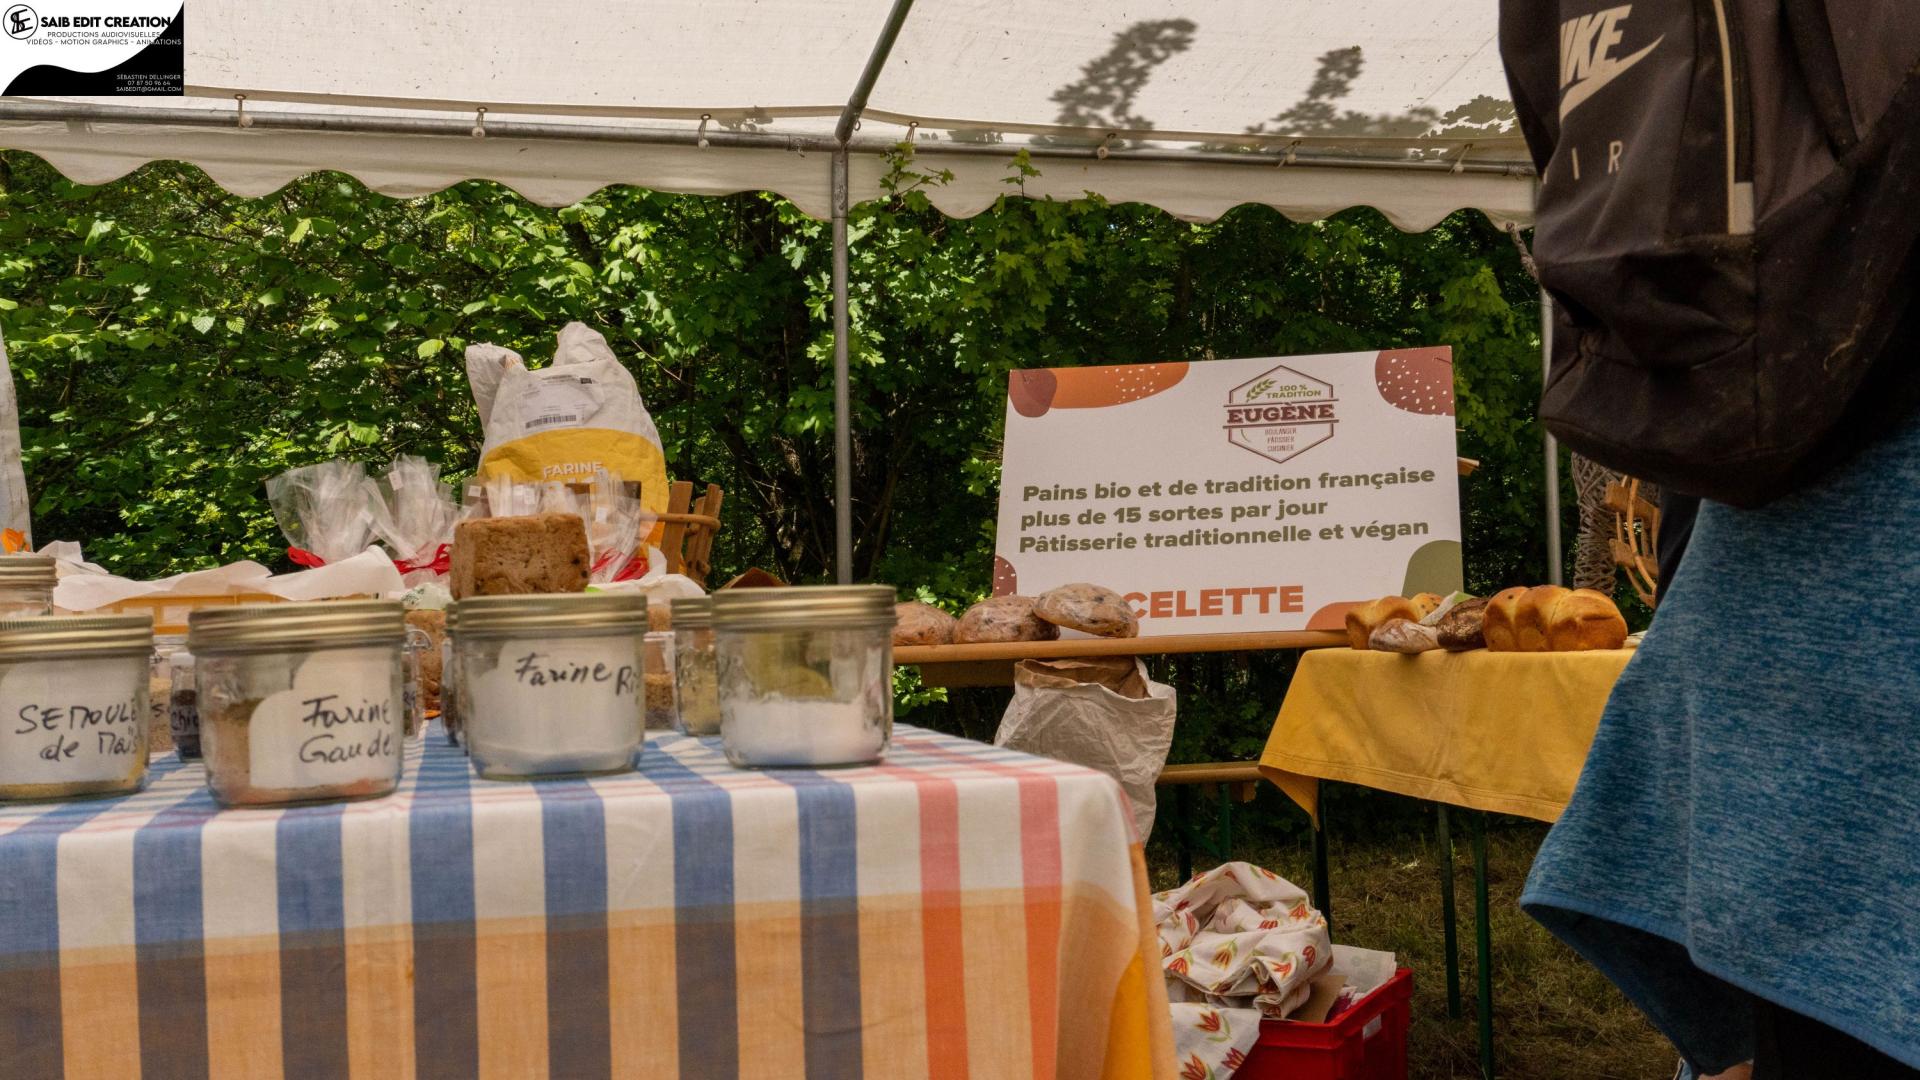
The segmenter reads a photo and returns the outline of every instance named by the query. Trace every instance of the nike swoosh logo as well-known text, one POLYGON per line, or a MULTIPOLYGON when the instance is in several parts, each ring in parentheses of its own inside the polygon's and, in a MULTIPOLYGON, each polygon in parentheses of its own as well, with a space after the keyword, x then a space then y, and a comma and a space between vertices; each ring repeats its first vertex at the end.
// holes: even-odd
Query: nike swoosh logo
POLYGON ((1663 35, 1649 45, 1623 58, 1607 58, 1597 65, 1589 76, 1568 88, 1561 100, 1559 114, 1562 121, 1577 107, 1645 57, 1665 39, 1663 35))

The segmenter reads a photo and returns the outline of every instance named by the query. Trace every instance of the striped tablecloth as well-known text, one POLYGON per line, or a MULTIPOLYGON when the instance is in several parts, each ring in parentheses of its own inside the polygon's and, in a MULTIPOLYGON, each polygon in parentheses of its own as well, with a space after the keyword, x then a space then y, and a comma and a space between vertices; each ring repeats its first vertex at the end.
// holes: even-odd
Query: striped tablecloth
POLYGON ((637 774, 536 784, 481 781, 435 731, 410 746, 402 789, 384 800, 275 810, 217 811, 198 767, 162 758, 145 793, 120 799, 0 808, 0 1077, 176 1078, 902 1077, 1164 1077, 1175 1068, 1142 861, 1118 787, 1099 773, 902 726, 883 768, 749 773, 728 767, 715 741, 664 735, 649 742, 637 774))

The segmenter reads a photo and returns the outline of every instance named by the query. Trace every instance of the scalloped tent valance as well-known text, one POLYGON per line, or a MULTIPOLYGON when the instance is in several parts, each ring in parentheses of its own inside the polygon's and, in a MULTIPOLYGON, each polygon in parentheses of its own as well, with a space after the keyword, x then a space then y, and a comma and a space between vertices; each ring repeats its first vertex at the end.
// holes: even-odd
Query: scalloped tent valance
POLYGON ((339 169, 392 196, 420 195, 472 177, 495 180, 542 204, 564 204, 616 182, 685 193, 774 190, 814 216, 829 217, 834 126, 855 93, 879 37, 898 28, 849 143, 851 199, 880 195, 885 151, 903 139, 954 178, 930 194, 946 214, 972 215, 1006 192, 1012 151, 1027 147, 1040 174, 1023 185, 1027 195, 1147 202, 1189 219, 1210 219, 1241 203, 1263 203, 1304 221, 1357 205, 1375 206, 1402 229, 1423 230, 1458 208, 1479 208, 1499 223, 1530 219, 1533 179, 1514 125, 1495 43, 1493 4, 1422 0, 1218 0, 1115 5, 1109 0, 920 0, 909 9, 890 0, 662 0, 641 4, 475 0, 455 8, 342 0, 263 5, 247 0, 194 0, 185 35, 187 98, 7 99, 0 103, 0 145, 36 153, 76 180, 104 183, 157 158, 189 161, 238 194, 264 194, 307 172, 339 169))

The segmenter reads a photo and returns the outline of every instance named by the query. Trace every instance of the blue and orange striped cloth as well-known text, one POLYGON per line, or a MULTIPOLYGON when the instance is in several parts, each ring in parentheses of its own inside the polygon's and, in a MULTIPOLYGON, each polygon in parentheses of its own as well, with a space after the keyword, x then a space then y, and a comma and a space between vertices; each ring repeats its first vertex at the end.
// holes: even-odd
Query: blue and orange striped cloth
POLYGON ((653 737, 635 774, 534 784, 481 781, 436 731, 410 744, 402 789, 384 800, 270 810, 218 811, 197 766, 158 759, 147 791, 119 799, 0 808, 0 1077, 47 1078, 365 1078, 824 1077, 1142 1078, 1173 1076, 1172 1041, 1141 855, 1119 787, 1100 773, 900 725, 885 766, 847 770, 746 772, 728 767, 715 739, 653 737))

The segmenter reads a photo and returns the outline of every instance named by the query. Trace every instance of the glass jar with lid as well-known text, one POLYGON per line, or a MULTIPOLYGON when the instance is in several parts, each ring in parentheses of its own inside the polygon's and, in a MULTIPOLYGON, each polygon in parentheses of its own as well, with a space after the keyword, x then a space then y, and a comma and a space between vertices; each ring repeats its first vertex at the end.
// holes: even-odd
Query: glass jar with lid
POLYGON ((0 617, 50 615, 53 610, 53 595, 57 578, 55 560, 49 556, 27 553, 0 555, 0 617))
POLYGON ((0 800, 43 800, 119 794, 138 790, 146 783, 149 755, 149 664, 153 641, 152 622, 146 615, 58 618, 24 616, 0 619, 0 715, 8 720, 0 726, 0 800))
POLYGON ((257 605, 195 611, 190 617, 189 647, 195 655, 201 742, 211 793, 224 806, 270 805, 382 796, 396 788, 402 772, 405 626, 400 602, 374 600, 257 605))
POLYGON ((621 772, 631 769, 643 740, 643 639, 648 627, 647 598, 641 594, 580 593, 468 597, 456 603, 455 648, 459 721, 463 741, 479 775, 494 780, 621 772))
POLYGON ((196 659, 189 649, 182 647, 168 655, 169 669, 167 723, 174 748, 181 759, 187 760, 200 759, 201 753, 197 687, 195 679, 196 659))
POLYGON ((729 761, 740 767, 798 766, 811 768, 868 764, 882 760, 890 742, 892 711, 891 633, 895 622, 893 589, 885 586, 817 586, 723 591, 712 598, 722 742, 729 761))
POLYGON ((445 629, 441 644, 441 706, 440 713, 443 731, 450 745, 459 746, 462 742, 459 694, 458 654, 455 645, 455 636, 457 629, 457 609, 449 606, 445 616, 445 629))
POLYGON ((434 646, 431 636, 424 628, 409 624, 406 630, 404 650, 404 734, 411 738, 420 732, 426 721, 426 690, 424 680, 425 656, 434 646))
POLYGON ((172 657, 186 648, 186 635, 183 627, 174 632, 174 627, 156 623, 153 648, 150 659, 149 688, 149 747, 152 752, 163 752, 175 748, 170 715, 173 672, 172 657))
POLYGON ((678 710, 677 729, 684 734, 699 736, 718 735, 720 729, 715 642, 710 597, 673 599, 671 608, 674 639, 673 664, 678 710))
POLYGON ((643 635, 644 723, 647 730, 669 731, 677 730, 679 724, 674 671, 674 656, 675 634, 670 631, 653 631, 643 635))

